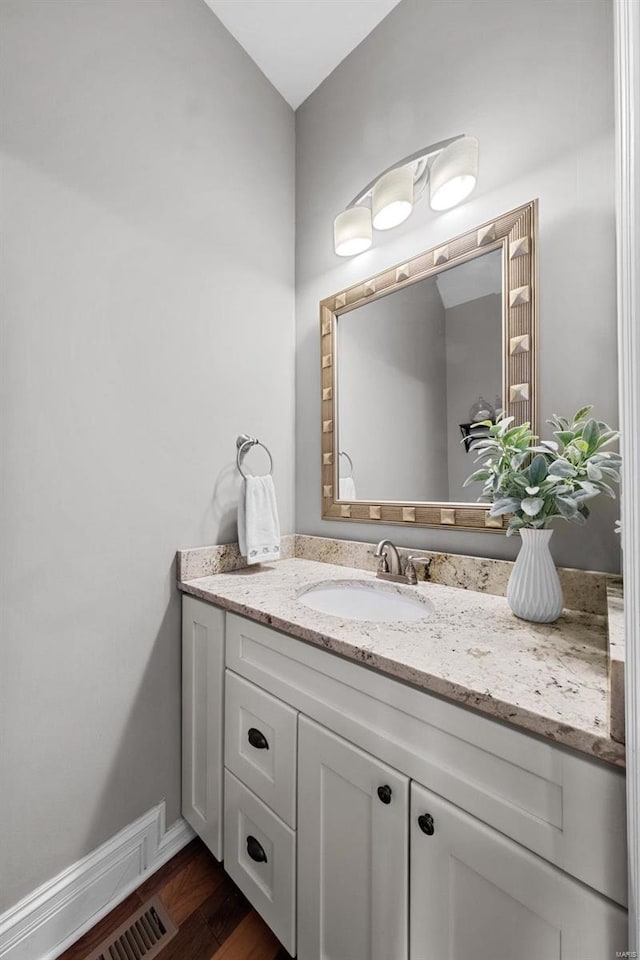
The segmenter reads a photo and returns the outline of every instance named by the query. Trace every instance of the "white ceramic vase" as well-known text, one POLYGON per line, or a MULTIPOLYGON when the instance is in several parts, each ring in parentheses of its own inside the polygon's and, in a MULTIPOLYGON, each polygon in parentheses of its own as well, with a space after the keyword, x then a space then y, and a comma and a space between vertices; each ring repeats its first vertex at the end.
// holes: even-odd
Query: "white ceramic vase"
POLYGON ((520 532, 522 544, 510 577, 507 590, 507 600, 514 614, 521 619, 543 623, 554 622, 560 615, 563 608, 563 594, 555 566, 549 548, 549 542, 553 531, 548 529, 530 529, 522 528, 520 532))

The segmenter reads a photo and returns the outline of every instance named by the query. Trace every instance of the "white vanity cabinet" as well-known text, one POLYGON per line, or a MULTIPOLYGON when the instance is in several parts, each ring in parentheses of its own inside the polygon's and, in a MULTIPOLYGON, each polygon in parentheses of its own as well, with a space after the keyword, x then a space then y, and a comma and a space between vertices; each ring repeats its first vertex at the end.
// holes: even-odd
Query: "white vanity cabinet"
POLYGON ((222 781, 226 777, 224 858, 227 869, 290 952, 302 960, 513 960, 602 960, 626 949, 626 872, 625 791, 624 773, 471 711, 243 617, 185 597, 184 636, 184 743, 183 812, 215 853, 220 856, 222 781), (222 756, 222 686, 227 690, 225 751, 222 756))
POLYGON ((185 596, 182 605, 182 814, 218 860, 222 860, 223 798, 224 665, 225 653, 225 613, 221 609, 185 596))
POLYGON ((361 960, 406 960, 408 953, 408 847, 407 843, 409 779, 306 717, 299 718, 298 788, 298 960, 361 960))

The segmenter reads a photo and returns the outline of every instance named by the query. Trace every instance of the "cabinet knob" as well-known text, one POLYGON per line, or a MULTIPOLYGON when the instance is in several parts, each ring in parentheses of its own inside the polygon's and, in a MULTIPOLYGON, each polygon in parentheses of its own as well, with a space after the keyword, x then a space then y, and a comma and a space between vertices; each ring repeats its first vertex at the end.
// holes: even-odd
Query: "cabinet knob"
POLYGON ((433 818, 429 813, 418 816, 418 824, 423 833, 429 836, 433 835, 435 831, 434 822, 433 818))
POLYGON ((251 835, 247 836, 247 851, 252 860, 256 862, 267 862, 267 857, 263 847, 256 838, 251 835))
POLYGON ((392 788, 388 785, 385 785, 378 787, 377 792, 379 798, 382 803, 387 804, 391 804, 392 792, 392 788))
POLYGON ((257 749, 269 749, 269 745, 267 740, 263 734, 257 728, 253 727, 248 730, 248 740, 251 746, 257 749))

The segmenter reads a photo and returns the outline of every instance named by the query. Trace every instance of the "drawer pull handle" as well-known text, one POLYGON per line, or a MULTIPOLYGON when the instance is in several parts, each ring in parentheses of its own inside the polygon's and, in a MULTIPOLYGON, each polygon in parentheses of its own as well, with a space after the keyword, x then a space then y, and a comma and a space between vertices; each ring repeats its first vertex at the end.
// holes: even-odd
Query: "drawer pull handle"
POLYGON ((255 837, 249 835, 247 838, 247 851, 252 860, 256 862, 267 862, 267 857, 263 847, 255 837))
POLYGON ((269 749, 269 745, 265 736, 256 728, 254 726, 248 730, 248 740, 251 746, 257 749, 269 749))
POLYGON ((385 785, 378 787, 377 792, 379 798, 382 803, 387 804, 391 804, 392 792, 392 788, 388 785, 385 785))
POLYGON ((418 816, 418 824, 423 833, 429 836, 433 835, 435 831, 434 822, 433 818, 429 813, 418 816))

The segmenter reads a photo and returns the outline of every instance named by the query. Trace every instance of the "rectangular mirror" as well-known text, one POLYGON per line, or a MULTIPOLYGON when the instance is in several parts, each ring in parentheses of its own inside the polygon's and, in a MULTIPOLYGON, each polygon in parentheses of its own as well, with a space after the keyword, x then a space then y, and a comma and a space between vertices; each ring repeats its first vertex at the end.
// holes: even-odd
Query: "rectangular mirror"
POLYGON ((322 432, 323 514, 325 518, 501 530, 503 519, 489 517, 486 506, 474 502, 480 489, 462 487, 473 468, 473 442, 482 431, 471 427, 476 420, 493 419, 502 408, 519 422, 536 419, 535 228, 536 206, 534 202, 321 302, 322 370, 322 432))

